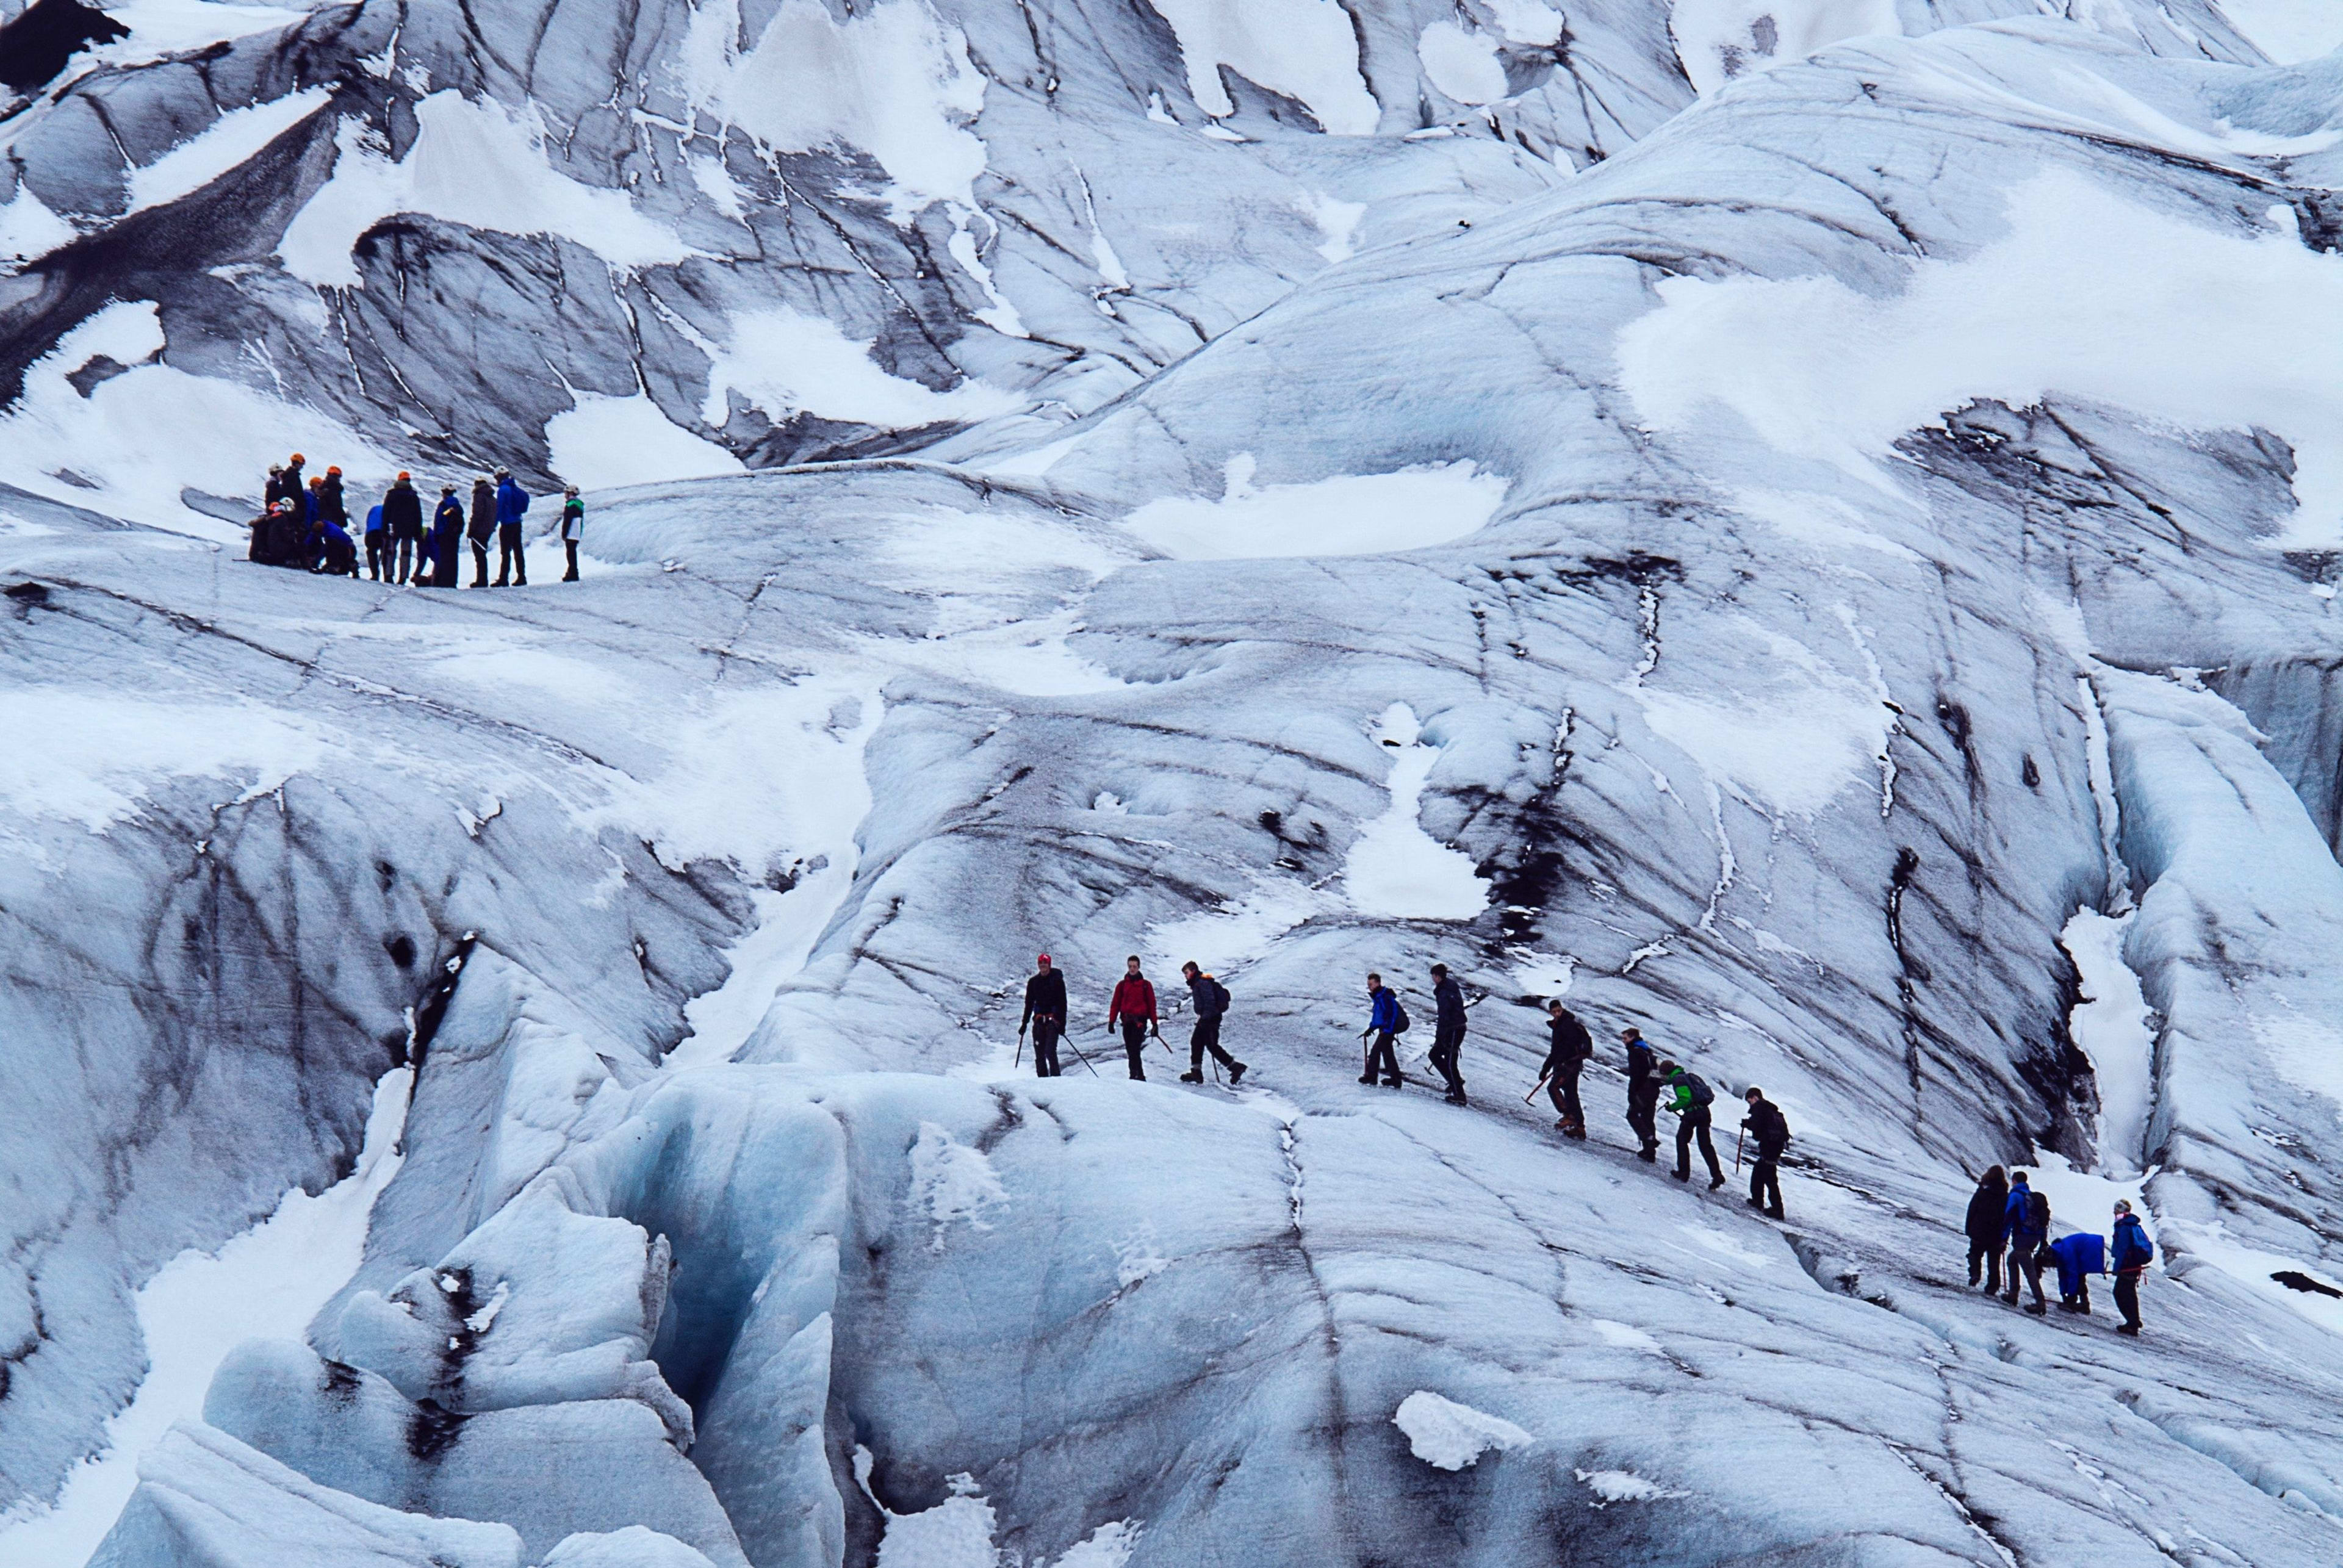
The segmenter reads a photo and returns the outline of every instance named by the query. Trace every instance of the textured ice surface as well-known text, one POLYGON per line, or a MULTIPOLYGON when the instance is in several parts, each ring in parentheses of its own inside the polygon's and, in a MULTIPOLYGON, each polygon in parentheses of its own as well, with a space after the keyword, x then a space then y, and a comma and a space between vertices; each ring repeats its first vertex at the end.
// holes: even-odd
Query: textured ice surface
POLYGON ((0 281, 10 402, 0 452, 0 657, 25 744, 0 805, 0 1101, 12 1244, 0 1265, 0 1493, 27 1529, 149 1375, 139 1289, 359 1166, 372 1086, 414 1069, 401 1165, 367 1215, 362 1261, 306 1325, 254 1322, 188 1419, 149 1446, 102 1563, 949 1564, 2333 1562, 2343 1506, 2336 1244, 2338 807, 2330 498, 2337 70, 2269 67, 2208 5, 1937 4, 1873 30, 1865 7, 1584 6, 1447 5, 702 4, 606 8, 357 5, 246 33, 204 61, 83 62, 8 118, 0 195, 85 230, 0 281), (581 584, 493 594, 405 592, 251 568, 216 522, 288 440, 357 476, 603 462, 581 584), (1957 1216, 1980 1165, 2036 1168, 2063 1230, 2139 1202, 2159 1249, 2139 1342, 2097 1317, 2035 1321, 1961 1288, 1957 1216), (1795 1130, 1781 1224, 1632 1161, 1614 1032, 1631 1022, 1731 1095, 1762 1083, 1795 1130), (1396 977, 1428 1044, 1433 960, 1467 986, 1469 1111, 1356 1082, 1363 971, 1396 977), (322 89, 334 100, 196 191, 126 216, 128 182, 244 110, 322 89), (1597 1035, 1586 1143, 1562 1143, 1526 1091, 1546 1043, 1536 997, 1565 991, 1597 1035), (1172 1081, 1190 956, 1228 980, 1242 1088, 1172 1081), (1014 1070, 1021 979, 1046 950, 1072 982, 1067 1078, 1014 1070), (1141 1086, 1103 1035, 1107 982, 1141 953, 1171 1012, 1141 1086), (279 260, 289 226, 347 176, 351 206, 305 280, 279 260), (432 171, 450 150, 495 162, 496 211, 466 209, 432 171), (1722 82, 1676 45, 1704 26, 1722 82))

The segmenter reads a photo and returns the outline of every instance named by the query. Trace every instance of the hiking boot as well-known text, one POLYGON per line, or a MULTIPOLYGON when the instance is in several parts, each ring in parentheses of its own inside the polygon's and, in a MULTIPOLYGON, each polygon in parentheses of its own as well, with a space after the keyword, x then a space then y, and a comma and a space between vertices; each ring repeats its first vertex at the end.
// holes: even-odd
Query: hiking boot
POLYGON ((1358 1081, 1361 1084, 1372 1086, 1377 1082, 1376 1075, 1371 1072, 1361 1076, 1358 1081))
POLYGON ((1765 1206, 1759 1199, 1752 1197, 1746 1200, 1749 1207, 1764 1211, 1765 1206))
POLYGON ((1717 1191, 1725 1185, 1725 1179, 1722 1174, 1713 1175, 1709 1187, 1710 1191, 1717 1191))
POLYGON ((2024 1309, 2029 1315, 2046 1316, 2046 1307, 2044 1302, 2029 1302, 2024 1309))
POLYGON ((1248 1070, 1247 1064, 1239 1061, 1232 1063, 1229 1069, 1229 1082, 1232 1088, 1242 1081, 1242 1077, 1248 1070))
POLYGON ((1638 1158, 1646 1162, 1655 1162, 1658 1146, 1656 1142, 1646 1142, 1639 1151, 1638 1158))
POLYGON ((2120 1324, 2115 1332, 2124 1335, 2137 1337, 2141 1333, 2141 1326, 2134 1324, 2120 1324))
POLYGON ((1384 1087, 1392 1089, 1400 1089, 1403 1087, 1405 1082, 1403 1077, 1394 1076, 1384 1081, 1384 1087))
POLYGON ((1464 1106, 1468 1104, 1467 1097, 1461 1091, 1453 1091, 1448 1093, 1443 1097, 1446 1103, 1457 1106, 1464 1106))
POLYGON ((1192 1070, 1180 1075, 1180 1081, 1190 1083, 1200 1083, 1203 1081, 1202 1073, 1192 1070))
POLYGON ((1785 1212, 1781 1207, 1773 1207, 1765 1211, 1767 1216, 1777 1221, 1785 1220, 1785 1212))
POLYGON ((1688 1182, 1690 1178, 1689 1171, 1676 1171, 1670 1173, 1674 1178, 1681 1182, 1688 1182))

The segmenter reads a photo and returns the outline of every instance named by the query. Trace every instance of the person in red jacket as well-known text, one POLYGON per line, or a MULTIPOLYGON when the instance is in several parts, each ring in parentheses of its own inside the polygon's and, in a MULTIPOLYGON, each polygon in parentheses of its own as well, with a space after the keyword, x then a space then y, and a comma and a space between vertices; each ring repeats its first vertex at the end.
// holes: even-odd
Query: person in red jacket
POLYGON ((1134 954, 1126 959, 1126 974, 1118 983, 1112 994, 1108 1027, 1111 1032, 1120 1023, 1128 1060, 1131 1079, 1144 1081, 1142 1053, 1148 1034, 1157 1027, 1157 1001, 1151 984, 1142 974, 1141 959, 1134 954))

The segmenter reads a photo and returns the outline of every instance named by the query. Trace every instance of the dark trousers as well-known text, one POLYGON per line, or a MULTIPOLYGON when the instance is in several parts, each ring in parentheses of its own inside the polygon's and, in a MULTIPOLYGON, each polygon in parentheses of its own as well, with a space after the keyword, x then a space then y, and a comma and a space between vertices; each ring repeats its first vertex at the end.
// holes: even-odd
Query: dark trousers
POLYGON ((1039 1015, 1031 1020, 1037 1076, 1047 1078, 1061 1075, 1058 1052, 1058 1046, 1062 1029, 1061 1022, 1054 1018, 1039 1015))
POLYGON ((1554 1072, 1548 1077, 1547 1089, 1550 1099, 1560 1117, 1575 1126, 1583 1126, 1583 1109, 1579 1096, 1579 1080, 1583 1063, 1573 1063, 1554 1072))
POLYGON ((1710 1130, 1713 1120, 1708 1107, 1694 1105, 1682 1113, 1675 1137, 1676 1170, 1679 1176, 1688 1177, 1690 1173, 1692 1144, 1696 1135, 1701 1152, 1714 1180, 1723 1181, 1722 1167, 1713 1143, 1710 1130))
POLYGON ((499 528, 499 563, 498 586, 507 586, 508 578, 514 586, 526 586, 526 559, 521 528, 514 525, 502 525, 499 528))
POLYGON ((1208 1051, 1222 1068, 1233 1069, 1236 1063, 1220 1043, 1219 1038, 1222 1018, 1216 1014, 1198 1019, 1192 1030, 1191 1042, 1192 1071, 1201 1072, 1204 1055, 1208 1051))
POLYGON ((387 534, 377 531, 365 535, 367 570, 369 578, 377 581, 387 579, 392 573, 391 547, 387 534))
POLYGON ((488 586, 488 563, 487 540, 473 538, 470 542, 475 567, 475 579, 471 586, 475 588, 484 588, 488 586))
POLYGON ((1374 1031, 1372 1042, 1368 1047, 1363 1078, 1366 1081, 1373 1081, 1379 1073, 1385 1083, 1396 1085, 1403 1081, 1396 1060, 1394 1033, 1390 1030, 1374 1031))
POLYGON ((401 533, 394 539, 391 568, 396 583, 406 584, 413 578, 418 576, 427 558, 421 557, 420 541, 413 535, 401 533))
POLYGON ((575 539, 564 539, 564 544, 567 558, 567 568, 561 581, 569 582, 579 580, 578 559, 578 541, 575 539))
POLYGON ((1751 1201, 1765 1207, 1769 1213, 1778 1218, 1785 1213, 1778 1170, 1779 1151, 1769 1153, 1760 1149, 1753 1164, 1749 1189, 1751 1201))
POLYGON ((1462 1028, 1436 1029, 1434 1043, 1428 1055, 1429 1062, 1443 1080, 1447 1092, 1453 1096, 1462 1096, 1464 1085, 1458 1068, 1458 1060, 1464 1031, 1462 1028))
POLYGON ((2001 1268, 2004 1245, 1999 1240, 1989 1242, 1972 1238, 1969 1242, 1968 1261, 1968 1277, 1970 1285, 1976 1286, 1981 1279, 1987 1292, 1997 1292, 2001 1287, 2001 1268))
POLYGON ((2113 1289, 2114 1298, 2124 1322, 2128 1327, 2137 1329, 2142 1323, 2138 1302, 2138 1289, 2139 1272, 2136 1270, 2117 1272, 2113 1289))
POLYGON ((1148 1022, 1141 1019, 1124 1018, 1121 1022, 1124 1047, 1127 1055, 1130 1079, 1144 1081, 1143 1053, 1147 1037, 1148 1022))
POLYGON ((2041 1282, 2042 1262, 2039 1238, 2026 1237, 2014 1241, 2009 1259, 2007 1286, 2004 1299, 2014 1304, 2018 1301, 2021 1282, 2030 1283, 2036 1305, 2046 1304, 2041 1282))
POLYGON ((1656 1122, 1657 1086, 1654 1083, 1631 1081, 1628 1087, 1626 1120, 1646 1151, 1655 1150, 1657 1145, 1656 1122))

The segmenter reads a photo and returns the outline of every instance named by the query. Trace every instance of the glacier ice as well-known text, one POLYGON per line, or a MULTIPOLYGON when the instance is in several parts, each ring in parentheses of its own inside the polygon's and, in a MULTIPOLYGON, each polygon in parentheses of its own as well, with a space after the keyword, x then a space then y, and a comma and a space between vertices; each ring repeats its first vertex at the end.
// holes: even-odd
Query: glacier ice
POLYGON ((2276 67, 2208 0, 1906 6, 1601 3, 661 0, 633 8, 362 4, 307 12, 153 5, 4 118, 0 711, 28 739, 1 769, 0 1181, 18 1195, 0 1277, 0 1557, 35 1551, 64 1477, 184 1378, 141 1308, 182 1251, 256 1247, 266 1218, 367 1192, 363 1248, 254 1267, 327 1294, 216 1354, 202 1403, 106 1461, 137 1481, 96 1563, 576 1565, 1438 1562, 2331 1563, 2343 1508, 2334 1373, 2339 1032, 2330 352, 2342 75, 2333 57, 2276 67), (581 584, 497 595, 420 594, 250 568, 222 523, 287 437, 357 476, 514 467, 598 483, 581 584), (2139 1343, 1965 1292, 1956 1215, 1988 1162, 2037 1168, 2063 1230, 2142 1204, 2160 1251, 2139 1343), (1166 966, 1197 957, 1229 980, 1242 1086, 1128 1083, 1106 1059, 1041 1081, 1013 1067, 1021 977, 1044 950, 1070 974, 1074 1048, 1101 1059, 1106 979, 1141 952, 1183 1026, 1166 966), (1674 1186, 1633 1161, 1612 1038, 1630 1023, 1731 1093, 1760 1082, 1792 1121, 1788 1222, 1674 1186), (1438 959, 1472 995, 1471 1111, 1355 1084, 1358 976, 1416 977, 1438 959), (1536 999, 1563 992, 1596 1030, 1584 1145, 1520 1101, 1546 1045, 1536 999), (395 1176, 367 1127, 412 1077, 395 1176))

